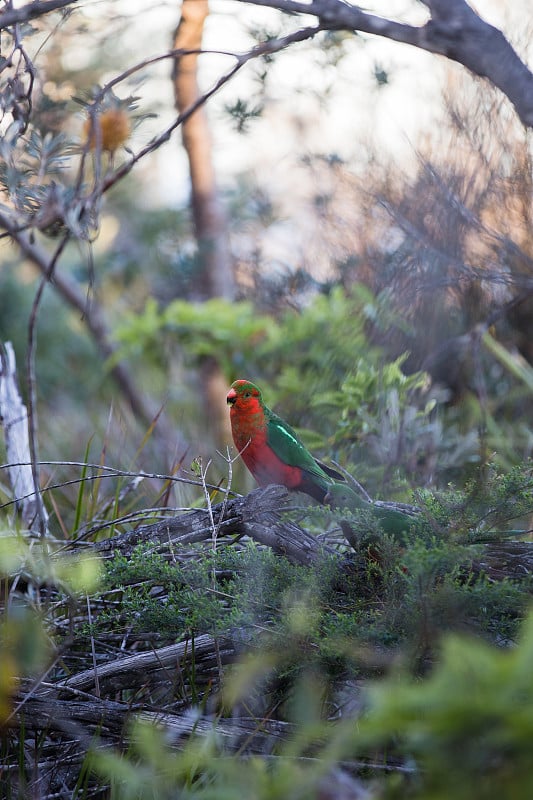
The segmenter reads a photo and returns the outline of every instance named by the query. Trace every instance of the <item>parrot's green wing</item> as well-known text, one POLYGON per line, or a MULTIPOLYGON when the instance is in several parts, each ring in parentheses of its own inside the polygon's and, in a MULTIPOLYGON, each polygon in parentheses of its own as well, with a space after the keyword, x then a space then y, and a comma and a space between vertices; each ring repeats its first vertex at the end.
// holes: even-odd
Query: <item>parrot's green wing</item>
POLYGON ((299 468, 308 473, 325 488, 333 484, 333 479, 342 480, 342 476, 330 468, 317 461, 306 448, 290 425, 268 409, 265 409, 267 420, 267 444, 281 461, 290 466, 299 468))

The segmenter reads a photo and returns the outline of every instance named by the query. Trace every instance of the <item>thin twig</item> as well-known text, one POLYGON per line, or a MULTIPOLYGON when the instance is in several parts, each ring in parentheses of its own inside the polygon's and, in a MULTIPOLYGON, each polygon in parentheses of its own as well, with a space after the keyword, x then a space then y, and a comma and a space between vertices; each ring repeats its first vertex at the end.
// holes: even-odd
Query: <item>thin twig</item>
MULTIPOLYGON (((158 473, 150 473, 142 471, 131 471, 87 462, 67 461, 56 461, 42 460, 38 462, 38 466, 72 466, 106 471, 107 474, 71 479, 48 485, 39 491, 43 493, 56 489, 78 484, 85 481, 94 481, 98 479, 120 477, 130 477, 134 479, 138 478, 150 480, 159 480, 167 482, 171 481, 201 488, 203 485, 202 481, 195 480, 181 476, 158 473)), ((13 468, 21 466, 31 466, 32 462, 20 461, 11 463, 0 464, 0 470, 13 468)), ((0 510, 15 504, 16 500, 10 500, 0 505, 0 510)), ((209 489, 215 491, 221 491, 220 486, 213 484, 205 484, 209 489)), ((34 496, 34 492, 19 496, 19 501, 34 496)), ((228 490, 234 497, 239 493, 228 490)))
POLYGON ((348 483, 360 493, 364 498, 368 502, 373 502, 371 497, 363 486, 358 482, 356 478, 337 462, 331 458, 331 463, 344 475, 348 483))
POLYGON ((93 623, 92 614, 89 595, 86 595, 86 601, 90 634, 91 652, 94 674, 94 679, 95 691, 97 698, 101 697, 97 666, 95 645, 93 633, 93 623))
MULTIPOLYGON (((280 51, 294 43, 314 37, 323 28, 319 25, 302 29, 292 34, 265 42, 258 45, 251 50, 240 55, 227 53, 236 59, 236 64, 227 72, 218 79, 213 86, 193 103, 190 107, 180 114, 176 118, 163 132, 156 137, 104 181, 100 191, 104 193, 116 183, 128 174, 136 163, 168 141, 174 131, 232 79, 237 72, 251 60, 280 51)), ((118 77, 105 87, 112 86, 119 82, 118 77)), ((181 51, 182 56, 189 51, 181 51)))
POLYGON ((32 471, 40 535, 44 537, 48 533, 47 518, 40 492, 39 479, 37 429, 35 358, 36 346, 36 325, 39 308, 45 287, 52 278, 55 267, 70 237, 70 233, 66 233, 49 262, 47 271, 42 278, 33 302, 28 324, 27 380, 28 396, 28 429, 32 471))

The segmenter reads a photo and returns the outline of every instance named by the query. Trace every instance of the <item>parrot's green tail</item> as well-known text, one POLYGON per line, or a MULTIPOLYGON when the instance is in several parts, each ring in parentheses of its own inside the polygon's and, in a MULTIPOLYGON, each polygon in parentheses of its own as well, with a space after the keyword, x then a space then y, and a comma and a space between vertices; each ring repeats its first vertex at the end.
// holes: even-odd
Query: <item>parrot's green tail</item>
POLYGON ((409 529, 415 518, 415 515, 394 507, 389 507, 369 502, 360 497, 348 484, 332 483, 329 488, 324 502, 328 504, 334 509, 347 509, 351 511, 368 511, 379 523, 384 532, 393 536, 399 536, 409 529))

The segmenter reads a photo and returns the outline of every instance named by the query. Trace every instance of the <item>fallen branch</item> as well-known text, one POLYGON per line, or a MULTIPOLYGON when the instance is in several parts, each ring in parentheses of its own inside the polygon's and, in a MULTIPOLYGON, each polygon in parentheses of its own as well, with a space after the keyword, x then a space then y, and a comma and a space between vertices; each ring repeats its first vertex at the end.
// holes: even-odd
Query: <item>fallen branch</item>
POLYGON ((247 536, 259 543, 270 547, 276 553, 284 556, 293 563, 307 565, 314 563, 325 553, 334 554, 334 550, 319 542, 315 537, 295 523, 282 518, 289 496, 288 490, 281 486, 272 485, 252 492, 246 496, 238 497, 212 507, 213 521, 206 509, 199 509, 153 524, 143 526, 106 540, 98 542, 92 546, 97 553, 108 558, 117 552, 128 558, 136 546, 144 542, 149 542, 166 549, 180 545, 186 545, 211 540, 214 524, 219 536, 230 535, 240 537, 247 536))
POLYGON ((242 753, 263 753, 272 749, 276 742, 289 736, 295 730, 291 724, 283 721, 242 717, 220 719, 208 716, 200 716, 189 711, 178 713, 132 709, 129 704, 95 698, 85 701, 76 699, 60 700, 52 688, 49 693, 31 698, 12 720, 11 725, 24 723, 26 730, 50 730, 63 733, 71 731, 79 736, 77 726, 87 726, 85 733, 78 741, 88 749, 95 746, 88 734, 98 728, 101 744, 103 735, 112 733, 115 737, 121 734, 134 711, 136 720, 154 725, 165 730, 168 741, 175 745, 193 735, 201 736, 215 732, 224 739, 224 745, 242 753))
MULTIPOLYGON (((213 661, 213 667, 216 667, 215 651, 215 641, 210 635, 201 635, 191 640, 187 640, 176 644, 115 659, 99 666, 95 669, 91 668, 57 683, 58 688, 73 689, 84 691, 92 690, 97 683, 105 691, 117 691, 128 688, 144 686, 151 675, 158 674, 160 679, 162 672, 167 671, 174 674, 181 669, 184 662, 190 666, 194 662, 195 668, 201 665, 204 671, 213 661)), ((218 639, 216 644, 225 664, 233 660, 235 651, 231 642, 222 645, 218 639)))

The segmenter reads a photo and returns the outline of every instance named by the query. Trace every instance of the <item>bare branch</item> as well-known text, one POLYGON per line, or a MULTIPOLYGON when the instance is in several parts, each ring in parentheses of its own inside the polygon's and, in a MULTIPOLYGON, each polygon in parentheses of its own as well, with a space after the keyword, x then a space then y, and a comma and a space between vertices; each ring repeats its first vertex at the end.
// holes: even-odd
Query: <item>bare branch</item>
MULTIPOLYGON (((175 130, 186 121, 213 96, 234 77, 236 73, 252 59, 271 54, 286 48, 295 43, 312 38, 322 29, 321 25, 313 27, 307 27, 287 36, 270 40, 260 44, 244 54, 239 55, 228 53, 236 59, 236 63, 230 70, 220 77, 210 89, 194 101, 189 107, 179 114, 171 124, 160 134, 153 139, 129 160, 103 181, 102 194, 128 174, 139 161, 168 141, 175 130)), ((176 58, 177 56, 190 55, 197 51, 173 51, 165 56, 176 58)), ((102 89, 103 94, 109 86, 118 84, 124 77, 120 76, 102 89)), ((216 51, 201 51, 206 53, 216 51)))
POLYGON ((78 0, 48 0, 41 2, 37 1, 29 2, 20 8, 15 9, 13 8, 0 14, 0 29, 4 29, 20 23, 27 22, 47 14, 54 11, 72 6, 78 2, 78 0))
POLYGON ((29 442, 31 458, 31 465, 37 509, 37 515, 41 536, 47 534, 47 517, 39 490, 39 478, 37 428, 37 396, 35 372, 36 332, 36 327, 38 312, 45 287, 51 280, 57 263, 69 239, 68 231, 64 236, 48 262, 46 270, 43 272, 40 284, 35 295, 28 323, 27 377, 28 397, 28 422, 29 442))
POLYGON ((533 74, 520 58, 500 30, 485 21, 463 0, 425 0, 432 17, 422 26, 412 26, 367 13, 357 6, 338 0, 313 0, 309 3, 296 2, 292 0, 237 0, 251 4, 275 8, 287 13, 312 15, 318 18, 321 29, 342 29, 372 34, 410 45, 433 53, 442 55, 461 64, 476 75, 487 79, 504 93, 513 104, 524 126, 533 127, 533 74))
MULTIPOLYGON (((71 307, 79 311, 101 354, 107 360, 116 354, 116 349, 112 342, 111 337, 100 306, 94 299, 89 300, 83 291, 65 275, 55 272, 51 281, 51 285, 71 307)), ((109 369, 112 375, 135 415, 144 423, 150 425, 159 414, 161 410, 150 403, 139 390, 133 377, 124 362, 117 362, 109 369)), ((18 230, 16 224, 5 213, 0 211, 0 227, 6 230, 21 251, 37 268, 45 278, 50 270, 50 256, 43 248, 34 243, 26 232, 18 230)), ((162 437, 168 441, 177 441, 180 446, 185 445, 176 428, 166 424, 162 417, 158 423, 162 437)))

